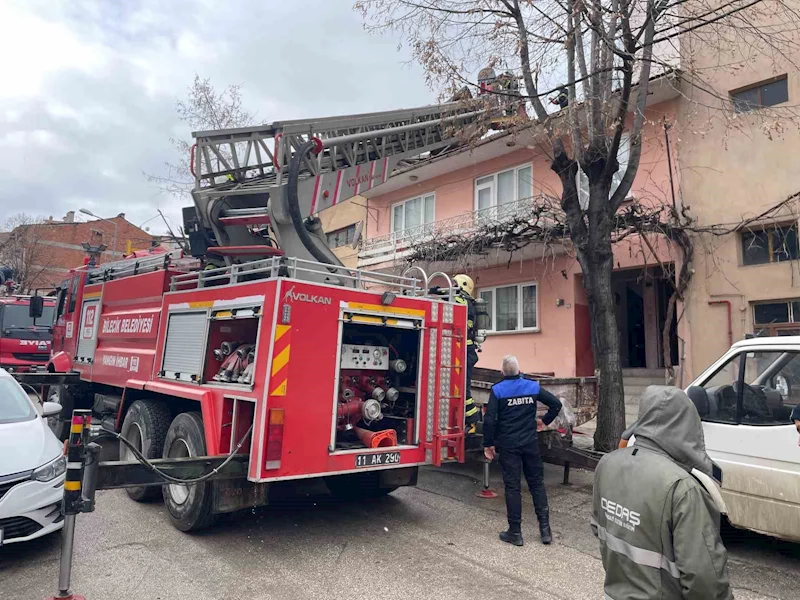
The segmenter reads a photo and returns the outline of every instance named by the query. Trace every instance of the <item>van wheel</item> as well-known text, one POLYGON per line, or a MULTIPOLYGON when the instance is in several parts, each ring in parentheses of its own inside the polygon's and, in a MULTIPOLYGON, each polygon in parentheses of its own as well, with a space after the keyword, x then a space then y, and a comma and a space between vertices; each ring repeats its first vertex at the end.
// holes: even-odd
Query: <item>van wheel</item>
POLYGON ((376 471, 371 472, 351 474, 323 478, 331 494, 337 498, 348 501, 369 498, 375 498, 387 495, 395 491, 398 487, 380 487, 380 474, 376 471))
MULTIPOLYGON (((163 403, 156 400, 136 400, 130 407, 124 419, 120 435, 131 443, 146 459, 156 459, 162 456, 164 443, 170 423, 171 417, 170 409, 163 403)), ((161 490, 158 486, 126 488, 127 493, 131 499, 139 502, 154 499, 159 497, 161 490)), ((126 444, 120 442, 120 461, 136 461, 134 454, 126 444)))
MULTIPOLYGON (((207 482, 190 485, 171 484, 163 486, 164 501, 171 521, 176 528, 185 532, 201 530, 210 527, 217 518, 212 512, 213 504, 212 484, 207 482)), ((206 455, 206 448, 202 418, 199 412, 180 413, 169 427, 163 449, 163 458, 181 458, 202 456, 206 455)))

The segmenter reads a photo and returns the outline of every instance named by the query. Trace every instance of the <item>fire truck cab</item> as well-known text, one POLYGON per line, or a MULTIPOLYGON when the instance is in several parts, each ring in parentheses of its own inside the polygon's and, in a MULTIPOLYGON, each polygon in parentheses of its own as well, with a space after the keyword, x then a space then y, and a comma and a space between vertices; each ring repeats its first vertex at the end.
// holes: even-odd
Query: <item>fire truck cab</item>
POLYGON ((13 295, 0 297, 0 367, 10 372, 26 372, 37 367, 44 367, 49 359, 51 347, 51 327, 53 323, 56 301, 51 298, 45 298, 41 317, 35 319, 29 315, 30 296, 13 295))
MULTIPOLYGON (((79 371, 81 384, 62 386, 52 397, 62 403, 64 419, 75 408, 91 408, 104 429, 120 433, 147 458, 171 458, 249 454, 246 473, 238 480, 164 486, 163 497, 173 523, 184 531, 209 526, 216 514, 267 502, 267 488, 273 482, 323 476, 332 493, 360 497, 387 493, 401 485, 415 485, 418 465, 464 459, 465 337, 466 307, 439 297, 427 297, 428 279, 369 272, 279 256, 208 270, 198 270, 196 260, 173 254, 116 263, 96 269, 78 268, 60 290, 50 372, 79 371), (335 280, 338 284, 307 281, 311 277, 335 280)), ((130 497, 140 501, 159 492, 158 488, 128 488, 130 497)), ((133 453, 122 444, 121 460, 133 460, 133 453)))

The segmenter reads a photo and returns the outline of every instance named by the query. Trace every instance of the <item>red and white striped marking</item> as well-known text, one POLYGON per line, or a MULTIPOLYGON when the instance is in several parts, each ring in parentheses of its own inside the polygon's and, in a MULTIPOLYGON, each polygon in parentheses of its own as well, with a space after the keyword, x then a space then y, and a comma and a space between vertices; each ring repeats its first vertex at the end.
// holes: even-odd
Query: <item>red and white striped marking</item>
POLYGON ((322 185, 323 173, 317 176, 311 205, 310 214, 311 215, 315 214, 318 200, 318 196, 320 192, 322 185))
POLYGON ((343 170, 339 170, 337 174, 337 178, 334 196, 333 198, 332 205, 337 204, 339 199, 341 188, 343 177, 343 170))

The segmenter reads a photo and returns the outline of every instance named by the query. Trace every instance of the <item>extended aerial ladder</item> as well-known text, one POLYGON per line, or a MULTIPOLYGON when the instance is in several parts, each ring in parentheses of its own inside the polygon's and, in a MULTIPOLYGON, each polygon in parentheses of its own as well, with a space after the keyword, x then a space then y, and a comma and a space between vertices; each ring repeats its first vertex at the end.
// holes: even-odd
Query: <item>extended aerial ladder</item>
POLYGON ((193 193, 195 208, 185 209, 184 219, 195 257, 205 254, 222 257, 228 265, 247 257, 251 259, 283 255, 337 265, 341 264, 328 247, 315 214, 387 181, 394 170, 410 159, 434 155, 473 139, 486 131, 494 118, 502 115, 508 104, 503 96, 408 109, 328 118, 287 121, 242 128, 195 132, 190 160, 195 182, 193 193))

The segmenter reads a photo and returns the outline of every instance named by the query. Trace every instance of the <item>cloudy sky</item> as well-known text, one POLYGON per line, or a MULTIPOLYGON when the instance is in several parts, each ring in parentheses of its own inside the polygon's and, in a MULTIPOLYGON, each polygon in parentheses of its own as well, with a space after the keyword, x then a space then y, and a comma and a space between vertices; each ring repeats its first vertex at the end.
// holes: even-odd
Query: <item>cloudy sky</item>
MULTIPOLYGON (((181 202, 147 181, 143 173, 165 174, 164 163, 176 159, 169 137, 190 138, 189 128, 178 120, 174 106, 196 74, 209 78, 220 89, 230 84, 242 84, 245 107, 261 121, 315 117, 409 107, 434 102, 435 96, 426 88, 420 68, 407 64, 408 53, 398 49, 397 39, 364 33, 359 16, 351 10, 352 0, 240 0, 228 3, 211 0, 4 0, 0 3, 0 56, 4 56, 0 91, 0 224, 17 212, 60 218, 68 211, 86 208, 103 217, 124 212, 137 226, 162 211, 179 224, 181 202)), ((164 230, 158 219, 148 223, 154 233, 164 230)))

